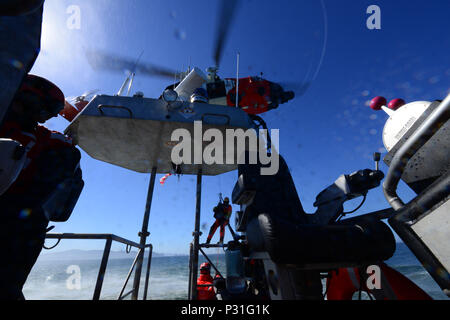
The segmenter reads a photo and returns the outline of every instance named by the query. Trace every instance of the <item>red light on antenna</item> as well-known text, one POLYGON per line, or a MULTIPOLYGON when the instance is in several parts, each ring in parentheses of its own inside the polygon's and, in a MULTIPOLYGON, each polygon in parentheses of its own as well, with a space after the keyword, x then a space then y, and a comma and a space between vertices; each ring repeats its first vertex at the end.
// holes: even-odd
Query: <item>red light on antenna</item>
POLYGON ((372 99, 370 104, 370 108, 377 111, 380 110, 382 106, 386 106, 387 102, 387 101, 384 97, 378 96, 372 99))
POLYGON ((398 99, 395 99, 390 102, 389 103, 388 108, 392 110, 396 110, 400 108, 402 106, 406 104, 406 102, 402 99, 396 98, 398 99))

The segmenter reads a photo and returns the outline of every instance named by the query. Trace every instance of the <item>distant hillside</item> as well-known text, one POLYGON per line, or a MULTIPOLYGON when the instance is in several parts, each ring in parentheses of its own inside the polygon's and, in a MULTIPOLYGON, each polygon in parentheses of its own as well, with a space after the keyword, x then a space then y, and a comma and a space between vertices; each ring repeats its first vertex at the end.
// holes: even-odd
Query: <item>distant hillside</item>
MULTIPOLYGON (((63 251, 59 252, 42 252, 39 258, 41 260, 59 260, 57 261, 66 260, 100 260, 103 255, 103 250, 78 250, 74 249, 74 250, 63 251)), ((134 259, 138 251, 131 251, 129 254, 124 251, 111 251, 108 259, 134 259)), ((167 256, 166 254, 153 252, 152 257, 156 257, 167 256)), ((145 256, 146 258, 148 253, 147 251, 145 256)))

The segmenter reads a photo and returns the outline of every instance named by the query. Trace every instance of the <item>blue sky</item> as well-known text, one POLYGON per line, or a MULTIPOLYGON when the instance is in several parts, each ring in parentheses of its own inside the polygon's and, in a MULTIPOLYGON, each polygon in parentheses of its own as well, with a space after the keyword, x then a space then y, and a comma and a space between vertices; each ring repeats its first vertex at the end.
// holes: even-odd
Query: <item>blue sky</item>
MULTIPOLYGON (((374 151, 384 152, 381 136, 387 114, 372 111, 366 104, 373 96, 381 95, 389 99, 402 98, 408 101, 442 99, 449 92, 450 66, 448 54, 450 47, 447 19, 450 5, 448 1, 324 0, 325 12, 320 1, 242 1, 231 29, 222 60, 220 76, 234 78, 236 67, 236 53, 240 52, 241 77, 263 74, 268 80, 288 84, 311 80, 312 85, 305 95, 263 115, 270 128, 280 129, 280 151, 290 167, 300 197, 306 211, 314 213, 313 203, 317 194, 342 174, 375 167, 370 157, 374 151), (367 7, 373 3, 381 8, 381 30, 366 29, 367 7)), ((88 90, 99 89, 105 94, 114 94, 118 90, 126 75, 92 71, 83 53, 85 49, 98 49, 134 59, 143 51, 142 61, 157 64, 181 71, 186 69, 189 62, 203 70, 213 64, 212 54, 219 1, 96 0, 46 0, 41 53, 32 72, 46 77, 58 84, 67 96, 76 96, 88 90), (66 22, 70 15, 65 12, 70 5, 80 6, 81 29, 67 29, 66 22)), ((83 152, 82 166, 86 187, 69 222, 56 224, 55 232, 111 233, 137 241, 142 221, 150 175, 137 173, 95 160, 83 152)), ((195 176, 182 176, 180 180, 171 176, 164 186, 156 185, 149 224, 150 240, 157 252, 174 253, 187 253, 194 228, 195 200, 195 176)), ((237 176, 236 171, 220 176, 203 178, 202 223, 205 234, 213 222, 212 207, 217 203, 219 192, 229 197, 237 176)), ((132 91, 143 91, 147 97, 157 97, 170 82, 166 79, 144 77, 138 74, 132 91)), ((369 193, 367 201, 359 214, 389 207, 380 188, 369 193)), ((103 241, 62 241, 57 250, 103 248, 103 241)), ((63 118, 49 120, 47 127, 62 132, 68 124, 63 118)), ((408 201, 414 194, 402 184, 399 193, 408 201)), ((358 199, 348 203, 346 209, 352 209, 360 203, 358 199)), ((125 248, 116 244, 113 249, 120 250, 125 248)), ((383 163, 381 167, 387 173, 387 168, 383 163)))

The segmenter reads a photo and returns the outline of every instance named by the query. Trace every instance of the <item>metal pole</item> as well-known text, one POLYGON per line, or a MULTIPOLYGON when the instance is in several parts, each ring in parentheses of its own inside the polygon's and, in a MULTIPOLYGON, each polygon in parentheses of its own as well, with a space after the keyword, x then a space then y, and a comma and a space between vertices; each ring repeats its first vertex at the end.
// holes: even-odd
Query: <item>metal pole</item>
POLYGON ((189 273, 188 296, 188 300, 192 300, 192 295, 191 297, 192 291, 192 275, 193 271, 192 267, 193 251, 193 242, 190 243, 189 258, 189 273))
POLYGON ((101 291, 105 273, 109 256, 112 242, 112 238, 108 238, 106 242, 100 267, 98 275, 95 289, 94 293, 93 300, 99 300, 100 298, 101 291))
POLYGON ((122 96, 123 92, 128 84, 130 80, 131 72, 127 77, 125 81, 124 82, 116 95, 118 96, 122 96))
POLYGON ((217 274, 222 278, 224 278, 220 272, 214 264, 209 258, 206 254, 202 249, 203 248, 199 248, 200 252, 202 253, 205 258, 210 264, 216 272, 216 274, 217 274))
MULTIPOLYGON (((148 231, 149 218, 154 188, 157 168, 155 166, 152 170, 150 182, 148 190, 146 206, 145 210, 143 223, 141 232, 139 232, 140 240, 140 244, 141 248, 145 248, 146 242, 146 238, 150 235, 148 231)), ((141 274, 144 255, 145 250, 141 250, 137 263, 134 281, 133 288, 132 300, 137 300, 138 298, 141 274)))
POLYGON ((200 167, 197 177, 196 203, 195 229, 193 233, 194 239, 193 246, 192 263, 191 291, 191 300, 197 300, 197 285, 196 287, 197 281, 198 262, 199 252, 199 239, 201 234, 200 229, 200 222, 201 192, 202 174, 202 170, 200 167))
POLYGON ((129 279, 130 278, 135 266, 138 258, 142 249, 139 249, 139 251, 134 260, 131 266, 128 274, 126 278, 125 282, 119 295, 118 300, 122 300, 123 297, 122 297, 128 283, 129 279))
POLYGON ((131 78, 129 83, 128 92, 127 90, 127 95, 128 97, 131 91, 132 86, 134 81, 135 75, 135 73, 132 73, 131 78))
POLYGON ((238 241, 239 239, 236 234, 228 222, 227 226, 234 241, 238 241))
POLYGON ((147 267, 145 282, 145 286, 143 300, 147 300, 148 287, 149 279, 151 264, 152 257, 153 247, 151 244, 149 248, 149 253, 147 267))
POLYGON ((383 189, 385 197, 391 206, 397 211, 404 207, 404 203, 397 194, 397 188, 403 173, 409 161, 424 144, 449 120, 450 114, 450 93, 445 99, 428 117, 417 129, 395 154, 393 158, 387 175, 383 184, 383 189))

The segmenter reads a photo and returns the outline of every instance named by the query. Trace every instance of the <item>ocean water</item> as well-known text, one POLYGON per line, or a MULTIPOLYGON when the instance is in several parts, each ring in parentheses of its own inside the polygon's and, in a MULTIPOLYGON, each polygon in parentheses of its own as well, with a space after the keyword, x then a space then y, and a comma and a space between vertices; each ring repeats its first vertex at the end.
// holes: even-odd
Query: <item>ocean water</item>
MULTIPOLYGON (((93 296, 101 260, 100 258, 92 259, 83 258, 70 260, 65 258, 61 260, 41 256, 38 260, 28 278, 23 291, 26 299, 31 300, 90 300, 93 296), (74 274, 74 265, 79 271, 79 286, 75 285, 71 278, 74 274)), ((184 300, 188 298, 188 277, 189 271, 188 264, 189 256, 158 256, 152 258, 150 273, 149 287, 146 299, 155 300, 184 300)), ((108 261, 101 294, 101 299, 110 300, 116 300, 120 293, 136 254, 130 253, 128 258, 113 258, 108 261)), ((223 274, 225 274, 225 261, 223 255, 212 254, 208 256, 223 274)), ((147 260, 145 258, 142 271, 140 293, 138 297, 142 298, 145 282, 145 274, 147 266, 147 260)), ((132 288, 134 277, 134 270, 124 292, 129 292, 132 288)), ((199 264, 206 261, 203 257, 199 258, 199 264)), ((129 300, 129 296, 124 300, 129 300)))
MULTIPOLYGON (((67 259, 52 259, 44 255, 39 258, 33 269, 24 288, 25 298, 31 300, 87 300, 92 299, 100 263, 100 258, 82 259, 77 259, 75 254, 73 260, 67 259), (76 274, 79 281, 74 282, 72 277, 76 274), (78 273, 73 273, 75 268, 78 273)), ((158 256, 152 258, 148 295, 148 299, 155 300, 180 300, 187 299, 188 285, 188 256, 158 256)), ((406 276, 435 299, 444 300, 448 299, 438 286, 405 245, 399 243, 396 253, 387 263, 406 276)), ((117 299, 135 256, 131 253, 129 258, 113 258, 108 262, 102 290, 101 299, 117 299)), ((223 255, 212 254, 208 257, 216 264, 221 272, 225 275, 225 263, 223 255)), ((141 281, 140 298, 144 287, 144 279, 147 261, 145 260, 141 281)), ((125 291, 131 290, 134 274, 133 274, 125 291)), ((202 256, 199 262, 205 262, 202 256)))

